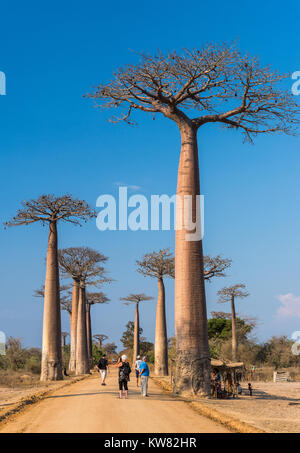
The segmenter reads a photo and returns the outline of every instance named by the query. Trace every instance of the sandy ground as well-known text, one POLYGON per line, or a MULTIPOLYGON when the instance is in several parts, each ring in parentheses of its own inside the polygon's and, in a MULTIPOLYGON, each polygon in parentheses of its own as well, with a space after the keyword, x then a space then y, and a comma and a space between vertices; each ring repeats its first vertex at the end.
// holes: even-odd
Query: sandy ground
POLYGON ((77 378, 75 377, 69 377, 64 379, 64 381, 51 382, 46 384, 38 383, 38 385, 31 385, 27 387, 22 388, 16 388, 0 387, 0 416, 15 406, 20 400, 25 398, 29 398, 38 392, 48 391, 60 386, 65 383, 77 378))
POLYGON ((253 397, 248 396, 247 387, 243 387, 244 394, 237 399, 223 400, 206 400, 205 404, 233 417, 250 424, 267 432, 300 433, 300 382, 285 382, 279 383, 253 382, 253 397))
POLYGON ((184 402, 166 393, 150 380, 149 387, 149 398, 143 398, 140 394, 140 390, 136 388, 134 377, 129 388, 129 399, 118 399, 117 386, 117 370, 115 369, 109 373, 106 386, 101 386, 99 376, 95 375, 82 381, 56 391, 45 399, 38 403, 28 408, 0 427, 0 433, 57 433, 61 432, 74 433, 112 433, 116 432, 125 433, 201 433, 205 432, 214 433, 228 432, 225 427, 198 414, 194 411, 184 402))

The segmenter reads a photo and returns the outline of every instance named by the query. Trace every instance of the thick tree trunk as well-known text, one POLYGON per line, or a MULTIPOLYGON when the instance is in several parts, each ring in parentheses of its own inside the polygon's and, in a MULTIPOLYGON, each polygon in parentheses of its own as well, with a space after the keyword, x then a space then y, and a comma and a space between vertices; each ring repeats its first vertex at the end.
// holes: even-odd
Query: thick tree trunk
POLYGON ((158 282, 158 294, 156 316, 155 344, 155 375, 160 376, 168 376, 168 358, 167 335, 166 317, 165 308, 165 291, 163 279, 159 277, 158 282))
POLYGON ((236 317, 234 300, 234 296, 232 296, 231 301, 232 321, 232 360, 235 361, 237 360, 237 352, 238 344, 237 340, 236 323, 236 317))
POLYGON ((76 369, 76 349, 77 327, 78 308, 79 292, 79 283, 77 280, 73 279, 73 283, 72 304, 71 322, 70 331, 70 353, 69 370, 71 371, 75 371, 76 369))
POLYGON ((85 286, 82 284, 80 285, 79 296, 78 310, 77 323, 77 330, 76 353, 76 375, 89 374, 89 364, 87 342, 86 315, 85 289, 85 286))
MULTIPOLYGON (((208 340, 206 303, 203 270, 202 239, 186 241, 186 233, 190 233, 184 226, 183 213, 177 205, 177 220, 182 219, 182 229, 176 230, 175 261, 175 322, 176 344, 176 367, 174 392, 179 393, 192 393, 202 396, 208 396, 210 392, 210 360, 208 340)), ((180 130, 182 143, 178 175, 177 194, 184 202, 184 196, 192 196, 193 204, 192 217, 194 223, 196 219, 196 195, 200 195, 199 171, 197 141, 197 131, 191 126, 182 126, 180 130)))
POLYGON ((139 305, 140 304, 136 303, 135 310, 135 314, 134 333, 134 338, 133 357, 133 364, 136 360, 137 355, 139 355, 140 351, 139 329, 139 305))
POLYGON ((61 322, 60 300, 59 279, 57 244, 57 226, 56 222, 51 222, 49 228, 49 234, 47 256, 44 303, 43 328, 42 355, 41 374, 41 381, 63 380, 62 369, 61 322))
POLYGON ((91 320, 91 316, 90 309, 91 311, 91 306, 90 304, 86 304, 86 320, 87 336, 87 340, 88 356, 91 369, 93 364, 92 353, 92 339, 91 320))

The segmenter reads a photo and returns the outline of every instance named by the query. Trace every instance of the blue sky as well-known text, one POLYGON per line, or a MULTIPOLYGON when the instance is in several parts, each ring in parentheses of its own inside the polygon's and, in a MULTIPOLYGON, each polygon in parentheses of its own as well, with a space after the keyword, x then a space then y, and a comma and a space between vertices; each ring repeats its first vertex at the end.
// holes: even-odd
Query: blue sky
MULTIPOLYGON (((199 47, 208 42, 237 41, 241 50, 260 57, 262 62, 284 72, 300 71, 297 2, 292 0, 286 7, 281 2, 235 1, 194 4, 185 8, 180 1, 125 2, 117 1, 112 4, 89 0, 85 2, 61 2, 13 1, 2 4, 0 22, 0 71, 5 72, 7 80, 7 96, 0 96, 1 220, 6 220, 13 215, 23 199, 34 198, 43 193, 61 194, 67 192, 86 200, 94 207, 98 196, 104 193, 116 194, 116 182, 140 187, 139 193, 147 195, 175 192, 179 154, 179 135, 175 126, 163 118, 153 119, 142 114, 135 115, 140 125, 136 127, 107 123, 108 113, 97 110, 83 95, 98 83, 107 81, 115 69, 124 64, 137 61, 131 50, 150 52, 199 47)), ((244 144, 240 134, 209 125, 199 131, 199 149, 201 193, 205 195, 205 253, 218 254, 232 258, 233 264, 227 278, 219 279, 207 286, 207 311, 226 308, 216 303, 216 293, 222 286, 245 282, 251 296, 237 303, 238 312, 258 317, 257 338, 262 341, 273 335, 290 334, 300 328, 300 242, 299 238, 300 218, 299 137, 272 136, 256 138, 255 145, 244 144)), ((60 224, 60 247, 87 245, 97 249, 109 257, 108 269, 115 282, 105 289, 112 301, 105 306, 93 307, 93 333, 105 333, 118 344, 127 321, 133 318, 133 309, 122 304, 118 299, 130 292, 144 292, 155 297, 157 292, 155 281, 144 278, 135 272, 135 260, 151 250, 174 246, 173 234, 168 232, 100 232, 93 222, 82 228, 60 224)), ((42 303, 31 294, 42 284, 45 274, 44 262, 47 240, 47 230, 39 225, 0 231, 2 296, 0 304, 0 330, 22 339, 26 346, 41 344, 42 303)), ((146 338, 154 340, 155 302, 145 302, 141 309, 141 322, 146 338)), ((167 307, 169 334, 174 334, 173 281, 167 281, 167 307)), ((63 314, 63 330, 68 329, 68 318, 63 314)))

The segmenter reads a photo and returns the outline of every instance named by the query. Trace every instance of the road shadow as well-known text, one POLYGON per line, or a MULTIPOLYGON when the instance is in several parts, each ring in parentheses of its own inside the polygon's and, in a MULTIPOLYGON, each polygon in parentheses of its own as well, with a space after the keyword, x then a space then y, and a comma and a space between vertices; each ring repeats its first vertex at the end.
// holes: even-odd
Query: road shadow
MULTIPOLYGON (((171 401, 176 402, 181 401, 185 401, 179 398, 172 395, 165 394, 159 393, 151 393, 148 398, 144 397, 140 394, 136 392, 130 393, 129 389, 129 398, 127 399, 134 400, 144 400, 171 401)), ((67 398, 71 397, 92 396, 110 395, 115 396, 116 399, 119 399, 118 391, 110 391, 105 390, 97 392, 67 394, 63 395, 52 395, 45 398, 46 399, 67 398)), ((125 399, 125 397, 122 398, 125 399)))
POLYGON ((245 388, 245 392, 243 388, 244 394, 243 396, 248 398, 249 397, 249 399, 270 400, 283 401, 288 401, 293 405, 300 405, 300 398, 287 397, 282 395, 275 395, 261 390, 255 389, 253 389, 253 394, 250 398, 247 394, 247 390, 245 388))
POLYGON ((11 402, 13 403, 0 404, 0 407, 4 407, 9 406, 16 404, 15 402, 11 402))

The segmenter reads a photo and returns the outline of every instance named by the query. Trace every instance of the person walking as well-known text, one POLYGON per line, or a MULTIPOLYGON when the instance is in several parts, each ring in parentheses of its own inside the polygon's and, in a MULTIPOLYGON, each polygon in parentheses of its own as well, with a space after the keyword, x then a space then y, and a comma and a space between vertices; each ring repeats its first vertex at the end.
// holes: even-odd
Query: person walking
POLYGON ((141 357, 140 359, 140 354, 139 356, 138 354, 137 359, 135 362, 136 377, 137 381, 137 388, 139 385, 140 369, 140 365, 142 362, 141 357))
POLYGON ((141 384, 141 393, 143 397, 148 397, 148 382, 150 373, 149 368, 147 362, 147 358, 148 357, 144 356, 141 363, 139 368, 140 372, 141 384))
POLYGON ((125 355, 126 354, 122 355, 121 360, 119 358, 116 366, 119 368, 118 378, 119 386, 119 398, 122 399, 122 393, 124 388, 125 394, 125 398, 128 399, 128 382, 130 379, 131 368, 127 360, 127 356, 125 355))
POLYGON ((102 380, 101 385, 106 385, 105 380, 107 375, 108 365, 108 361, 106 358, 106 354, 103 354, 102 359, 101 357, 97 365, 97 366, 99 370, 101 377, 102 380))

